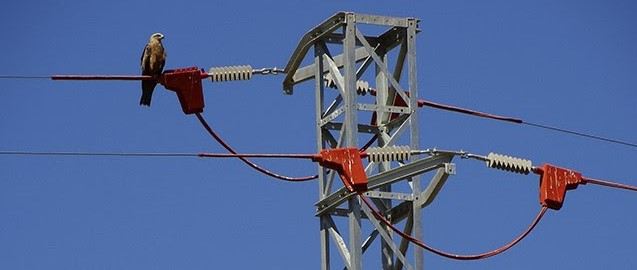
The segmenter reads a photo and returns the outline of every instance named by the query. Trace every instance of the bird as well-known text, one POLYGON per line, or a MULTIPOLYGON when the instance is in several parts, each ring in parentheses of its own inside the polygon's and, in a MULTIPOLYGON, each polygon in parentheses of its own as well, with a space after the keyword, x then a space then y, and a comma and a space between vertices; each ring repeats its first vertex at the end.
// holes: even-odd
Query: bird
MULTIPOLYGON (((144 48, 141 58, 141 71, 142 75, 152 76, 157 79, 162 73, 166 59, 166 53, 161 41, 165 36, 161 33, 153 33, 150 37, 148 42, 144 48)), ((142 80, 141 87, 142 85, 142 93, 139 105, 150 106, 153 90, 157 84, 157 80, 142 80)))

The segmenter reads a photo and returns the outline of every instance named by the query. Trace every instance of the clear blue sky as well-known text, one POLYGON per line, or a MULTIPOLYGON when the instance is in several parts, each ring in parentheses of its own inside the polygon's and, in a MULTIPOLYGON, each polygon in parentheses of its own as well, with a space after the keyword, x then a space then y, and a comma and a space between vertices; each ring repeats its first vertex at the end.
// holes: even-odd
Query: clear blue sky
MULTIPOLYGON (((413 16, 421 19, 417 51, 420 96, 430 99, 601 135, 637 142, 637 4, 633 1, 375 1, 225 1, 210 2, 148 1, 88 1, 9 1, 0 10, 0 74, 37 75, 64 74, 138 74, 140 53, 151 32, 164 32, 168 58, 166 68, 250 64, 256 67, 284 66, 302 34, 339 10, 395 16, 413 16)), ((263 177, 237 161, 188 158, 101 158, 0 156, 0 269, 318 269, 320 265, 318 227, 313 205, 318 197, 316 183, 286 183, 263 177)), ((139 107, 139 82, 56 82, 45 80, 1 80, 0 85, 0 150, 84 151, 221 152, 221 148, 208 138, 194 117, 182 114, 174 93, 157 88, 151 109, 139 107)), ((456 262, 425 253, 427 269, 632 269, 636 266, 637 194, 588 185, 569 192, 562 210, 549 212, 532 235, 505 254, 479 262, 456 262)), ((457 160, 458 174, 449 180, 437 200, 423 212, 425 242, 447 250, 468 253, 484 251, 502 245, 526 227, 538 209, 537 176, 520 176, 487 169, 474 162, 457 160)), ((483 154, 493 151, 578 169, 586 175, 637 184, 636 149, 556 133, 428 109, 421 112, 422 146, 461 149, 483 154)), ((281 77, 269 76, 246 82, 216 83, 204 82, 207 120, 241 152, 311 153, 315 148, 313 84, 297 86, 295 96, 282 95, 281 77)), ((302 161, 261 162, 287 174, 298 176, 316 173, 315 164, 302 161)), ((375 246, 364 258, 365 269, 377 269, 380 251, 375 246)), ((340 269, 338 255, 334 252, 334 269, 340 269)))

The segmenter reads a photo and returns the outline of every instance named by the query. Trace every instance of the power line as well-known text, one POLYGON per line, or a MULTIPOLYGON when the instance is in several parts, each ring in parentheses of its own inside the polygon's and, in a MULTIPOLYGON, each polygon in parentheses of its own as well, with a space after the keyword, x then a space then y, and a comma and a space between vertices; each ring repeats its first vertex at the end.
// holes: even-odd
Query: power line
POLYGON ((464 255, 455 254, 447 252, 434 248, 404 232, 398 228, 388 220, 380 213, 372 207, 372 203, 363 195, 359 194, 360 198, 371 211, 374 217, 380 221, 402 237, 415 244, 431 252, 444 257, 457 260, 474 260, 485 259, 500 254, 514 246, 526 237, 536 226, 544 215, 548 208, 543 206, 529 226, 517 237, 510 242, 503 246, 494 250, 478 254, 464 255))
MULTIPOLYGON (((271 171, 262 167, 255 163, 247 159, 249 156, 235 156, 246 164, 256 170, 264 174, 280 180, 295 182, 307 181, 317 179, 318 175, 307 176, 299 177, 292 177, 278 174, 271 171)), ((217 132, 212 129, 205 119, 200 113, 196 113, 195 115, 204 128, 215 141, 216 141, 224 148, 229 152, 236 155, 237 153, 217 132)), ((364 151, 370 146, 377 140, 378 136, 375 135, 371 137, 367 143, 359 151, 364 151)), ((311 156, 302 154, 294 158, 307 158, 311 156)))
MULTIPOLYGON (((402 231, 383 216, 379 211, 374 208, 368 198, 361 193, 358 193, 359 197, 371 212, 372 215, 378 220, 405 239, 437 255, 456 260, 474 260, 485 259, 500 254, 514 246, 526 237, 537 225, 548 209, 548 206, 543 206, 529 226, 517 237, 508 243, 499 248, 484 253, 468 255, 461 255, 443 251, 430 246, 420 240, 415 238, 409 234, 402 231)), ((619 189, 623 189, 637 192, 637 186, 629 185, 610 181, 590 178, 582 177, 583 184, 595 184, 619 189)))
POLYGON ((154 80, 158 80, 155 77, 147 75, 52 75, 49 79, 56 80, 139 80, 143 81, 154 80))
POLYGON ((51 79, 51 77, 49 76, 34 76, 16 75, 0 75, 0 79, 51 79))
POLYGON ((418 102, 419 107, 427 106, 433 108, 461 113, 484 118, 507 122, 516 124, 520 124, 538 128, 573 135, 587 138, 622 145, 637 148, 637 144, 602 136, 595 135, 577 131, 541 124, 531 122, 518 118, 506 116, 492 114, 470 109, 439 103, 420 99, 418 102))
POLYGON ((19 75, 0 75, 0 79, 39 79, 62 80, 158 80, 155 77, 146 75, 59 75, 41 76, 19 75))
POLYGON ((211 158, 257 158, 280 159, 311 159, 316 156, 313 154, 284 154, 262 153, 194 153, 162 152, 164 153, 156 152, 79 152, 57 151, 0 151, 0 155, 11 155, 34 156, 76 156, 99 157, 188 157, 211 158))
POLYGON ((143 152, 71 152, 63 151, 65 152, 55 151, 0 151, 0 155, 13 155, 36 156, 87 156, 96 157, 100 156, 121 157, 199 157, 200 154, 196 153, 165 153, 143 152))
MULTIPOLYGON (((437 109, 461 113, 479 117, 517 124, 521 124, 542 129, 548 130, 601 141, 637 148, 637 144, 617 139, 567 129, 553 126, 526 121, 522 119, 514 117, 498 115, 441 103, 420 99, 417 101, 419 107, 429 107, 437 109)), ((138 75, 63 75, 41 76, 13 75, 0 75, 0 79, 41 79, 64 80, 158 80, 152 76, 138 75)), ((273 67, 272 69, 268 69, 252 70, 253 73, 262 74, 278 74, 283 72, 273 67)), ((372 95, 376 95, 376 90, 370 87, 366 87, 372 95)), ((369 141, 373 142, 376 138, 369 141)))
POLYGON ((511 117, 498 115, 487 113, 465 108, 444 104, 422 99, 419 99, 417 102, 418 106, 421 107, 425 106, 433 108, 455 112, 471 115, 479 117, 492 119, 502 121, 518 124, 525 123, 522 119, 511 117))
POLYGON ((637 144, 611 138, 594 135, 576 131, 560 128, 550 126, 546 125, 529 122, 522 122, 522 124, 539 128, 544 129, 555 131, 587 138, 618 144, 637 148, 637 144))
MULTIPOLYGON (((542 129, 568 134, 611 143, 637 148, 637 144, 602 136, 594 135, 578 131, 531 122, 515 117, 493 114, 466 108, 431 101, 423 99, 418 99, 417 102, 418 107, 427 107, 470 115, 478 117, 501 121, 517 124, 521 124, 542 129)), ((362 92, 368 92, 375 96, 377 92, 376 89, 366 86, 362 92)), ((395 106, 406 106, 403 100, 396 100, 395 106)))
MULTIPOLYGON (((237 157, 244 163, 256 170, 264 174, 274 178, 286 181, 297 182, 313 180, 318 178, 318 175, 307 176, 301 177, 291 177, 275 173, 269 170, 264 168, 244 157, 237 157)), ((216 141, 229 152, 233 154, 237 154, 237 152, 218 135, 211 127, 200 113, 196 113, 195 115, 204 128, 209 134, 216 141)))
POLYGON ((637 191, 637 186, 634 186, 615 182, 604 180, 603 180, 584 177, 581 179, 586 183, 594 184, 613 188, 622 189, 633 191, 637 191))
POLYGON ((229 153, 231 154, 225 153, 200 153, 197 157, 212 158, 258 158, 281 159, 313 159, 318 155, 312 154, 273 154, 269 153, 265 154, 237 154, 229 153))

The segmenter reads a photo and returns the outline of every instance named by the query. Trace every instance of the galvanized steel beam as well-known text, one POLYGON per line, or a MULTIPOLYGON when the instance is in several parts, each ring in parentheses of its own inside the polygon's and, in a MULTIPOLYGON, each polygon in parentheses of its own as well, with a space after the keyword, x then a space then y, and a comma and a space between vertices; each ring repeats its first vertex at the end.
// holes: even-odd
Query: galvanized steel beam
MULTIPOLYGON (((317 150, 344 147, 358 147, 359 134, 367 133, 376 134, 379 148, 393 145, 407 136, 411 149, 419 149, 419 132, 416 100, 418 96, 416 69, 415 35, 418 31, 416 19, 339 12, 306 33, 301 39, 285 69, 287 74, 282 85, 286 93, 291 95, 294 85, 311 79, 315 80, 317 150), (373 102, 358 100, 357 82, 373 63, 377 96, 373 102), (326 108, 325 76, 330 76, 339 93, 326 108), (377 36, 364 35, 357 27, 362 24, 369 24, 387 28, 384 32, 377 36), (359 112, 373 112, 376 116, 376 123, 359 123, 359 112), (331 56, 326 43, 342 45, 342 55, 331 56), (304 67, 300 66, 308 51, 314 47, 314 62, 304 67), (407 70, 407 87, 400 85, 403 70, 407 70), (402 98, 407 105, 401 106, 395 103, 394 98, 402 98), (388 53, 399 46, 398 54, 388 53), (330 130, 339 130, 338 137, 330 130), (394 64, 393 69, 388 68, 391 60, 394 64)), ((390 230, 372 217, 371 210, 361 205, 358 199, 343 186, 333 192, 335 173, 319 166, 319 201, 316 205, 321 224, 321 269, 329 269, 332 264, 330 253, 331 247, 335 247, 340 255, 346 268, 358 270, 363 268, 362 254, 380 234, 382 267, 387 269, 405 266, 409 268, 422 269, 422 253, 419 248, 414 248, 414 264, 408 263, 406 253, 408 242, 402 241, 397 246, 390 230), (375 228, 363 243, 361 240, 361 222, 367 218, 375 228), (347 217, 347 230, 339 230, 331 218, 336 217, 347 217)), ((413 232, 416 237, 422 237, 420 208, 431 202, 445 181, 450 171, 444 169, 452 159, 452 155, 439 154, 418 160, 416 156, 395 167, 395 162, 370 162, 365 170, 368 175, 368 195, 382 212, 390 216, 393 223, 409 217, 405 230, 409 233, 413 232), (438 172, 425 191, 420 190, 419 174, 437 169, 438 172), (392 192, 392 184, 406 180, 412 188, 410 193, 392 192), (393 201, 404 201, 394 207, 393 201), (378 167, 378 173, 372 176, 374 169, 378 167)), ((374 270, 379 267, 368 266, 374 270)))

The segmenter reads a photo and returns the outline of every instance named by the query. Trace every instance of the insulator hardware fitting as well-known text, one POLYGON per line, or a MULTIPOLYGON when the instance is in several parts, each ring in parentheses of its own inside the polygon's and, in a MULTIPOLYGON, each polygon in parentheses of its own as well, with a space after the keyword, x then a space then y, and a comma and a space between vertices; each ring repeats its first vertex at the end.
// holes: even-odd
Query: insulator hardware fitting
MULTIPOLYGON (((368 82, 366 81, 361 80, 357 80, 356 83, 356 88, 357 94, 362 95, 366 95, 371 89, 368 82)), ((334 80, 331 76, 325 76, 324 78, 325 82, 325 86, 331 88, 335 89, 337 88, 336 84, 334 80)))
POLYGON ((379 162, 394 161, 409 160, 411 156, 412 152, 409 146, 389 146, 385 147, 371 147, 366 150, 369 162, 379 162))
POLYGON ((234 66, 214 67, 210 68, 208 75, 211 79, 211 81, 216 82, 230 81, 245 80, 250 80, 254 71, 250 65, 242 65, 240 66, 234 66))
POLYGON ((523 159, 494 153, 489 153, 487 157, 486 163, 488 167, 507 171, 517 173, 524 174, 528 174, 533 170, 532 163, 530 160, 523 159))

